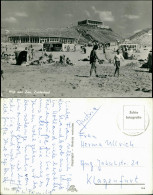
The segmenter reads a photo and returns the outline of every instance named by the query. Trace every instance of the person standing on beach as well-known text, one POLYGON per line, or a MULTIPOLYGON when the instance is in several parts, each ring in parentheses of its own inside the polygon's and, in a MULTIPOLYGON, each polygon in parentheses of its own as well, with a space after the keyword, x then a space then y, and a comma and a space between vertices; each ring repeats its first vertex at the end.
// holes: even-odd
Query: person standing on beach
POLYGON ((149 72, 153 73, 152 72, 152 49, 151 49, 148 55, 148 64, 149 72))
POLYGON ((86 54, 86 48, 84 46, 84 54, 86 54))
POLYGON ((96 60, 98 59, 99 60, 98 56, 97 55, 96 50, 98 49, 98 45, 94 45, 93 49, 90 54, 90 65, 91 63, 90 76, 91 76, 94 69, 96 77, 98 77, 96 70, 96 60))
POLYGON ((119 74, 120 62, 122 59, 124 62, 124 56, 123 58, 122 53, 121 55, 119 50, 118 48, 117 53, 114 57, 114 66, 116 66, 115 73, 114 71, 114 76, 115 76, 117 72, 118 76, 119 78, 119 74))
POLYGON ((31 59, 34 59, 34 48, 31 48, 31 59))
POLYGON ((105 42, 103 45, 103 52, 105 55, 105 42))
POLYGON ((68 44, 67 48, 67 52, 71 51, 70 50, 70 46, 68 44))
POLYGON ((125 50, 125 54, 124 58, 127 59, 128 59, 128 50, 126 46, 125 47, 124 52, 125 50))

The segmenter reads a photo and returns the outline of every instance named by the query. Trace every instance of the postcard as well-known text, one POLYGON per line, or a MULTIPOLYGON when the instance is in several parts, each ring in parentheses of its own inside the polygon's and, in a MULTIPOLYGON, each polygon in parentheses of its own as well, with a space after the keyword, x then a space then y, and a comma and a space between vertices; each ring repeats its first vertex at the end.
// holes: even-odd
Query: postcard
POLYGON ((96 99, 88 98, 84 99, 57 98, 53 99, 47 98, 11 98, 7 99, 2 99, 1 105, 1 194, 61 194, 152 194, 152 132, 152 99, 118 99, 114 98, 108 99, 96 99))
POLYGON ((146 0, 66 0, 2 0, 1 29, 1 79, 2 83, 1 96, 5 98, 56 98, 60 97, 65 98, 103 98, 110 97, 143 98, 152 97, 152 0, 146 0))

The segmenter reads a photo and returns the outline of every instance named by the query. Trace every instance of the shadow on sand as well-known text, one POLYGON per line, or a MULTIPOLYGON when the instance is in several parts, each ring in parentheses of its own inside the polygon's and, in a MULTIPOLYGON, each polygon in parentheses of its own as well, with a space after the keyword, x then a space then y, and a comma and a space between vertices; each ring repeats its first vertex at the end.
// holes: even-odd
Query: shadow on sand
POLYGON ((101 78, 105 78, 110 75, 99 75, 96 77, 101 78))
MULTIPOLYGON (((94 77, 101 78, 105 78, 110 75, 98 75, 94 77)), ((90 76, 77 75, 74 76, 79 77, 90 78, 90 76)))
POLYGON ((12 65, 21 67, 22 65, 23 64, 11 63, 9 64, 12 65))
POLYGON ((81 75, 83 76, 79 75, 75 75, 76 77, 80 77, 89 78, 91 76, 85 76, 81 75))

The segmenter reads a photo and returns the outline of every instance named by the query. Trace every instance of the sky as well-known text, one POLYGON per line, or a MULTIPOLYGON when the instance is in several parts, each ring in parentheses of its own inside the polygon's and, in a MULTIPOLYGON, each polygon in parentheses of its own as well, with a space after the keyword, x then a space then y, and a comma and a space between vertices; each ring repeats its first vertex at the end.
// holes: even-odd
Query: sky
POLYGON ((145 28, 152 27, 152 1, 118 1, 99 1, 85 1, 71 0, 67 1, 62 1, 1 1, 1 27, 8 29, 41 29, 54 28, 65 27, 77 24, 77 21, 88 19, 94 20, 103 21, 105 25, 110 26, 114 32, 118 33, 124 37, 129 36, 145 28))

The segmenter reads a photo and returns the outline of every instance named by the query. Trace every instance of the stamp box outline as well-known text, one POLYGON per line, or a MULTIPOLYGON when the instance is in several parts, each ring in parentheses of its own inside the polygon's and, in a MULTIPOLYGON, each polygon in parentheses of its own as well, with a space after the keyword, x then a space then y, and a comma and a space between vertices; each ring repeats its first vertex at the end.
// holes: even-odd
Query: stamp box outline
POLYGON ((145 106, 143 105, 123 105, 123 125, 123 130, 128 131, 136 130, 143 131, 145 130, 145 106), (124 128, 125 127, 124 120, 124 107, 126 106, 130 106, 128 107, 132 106, 130 107, 135 106, 141 107, 139 106, 143 107, 144 115, 144 128, 142 129, 128 129, 124 128))

